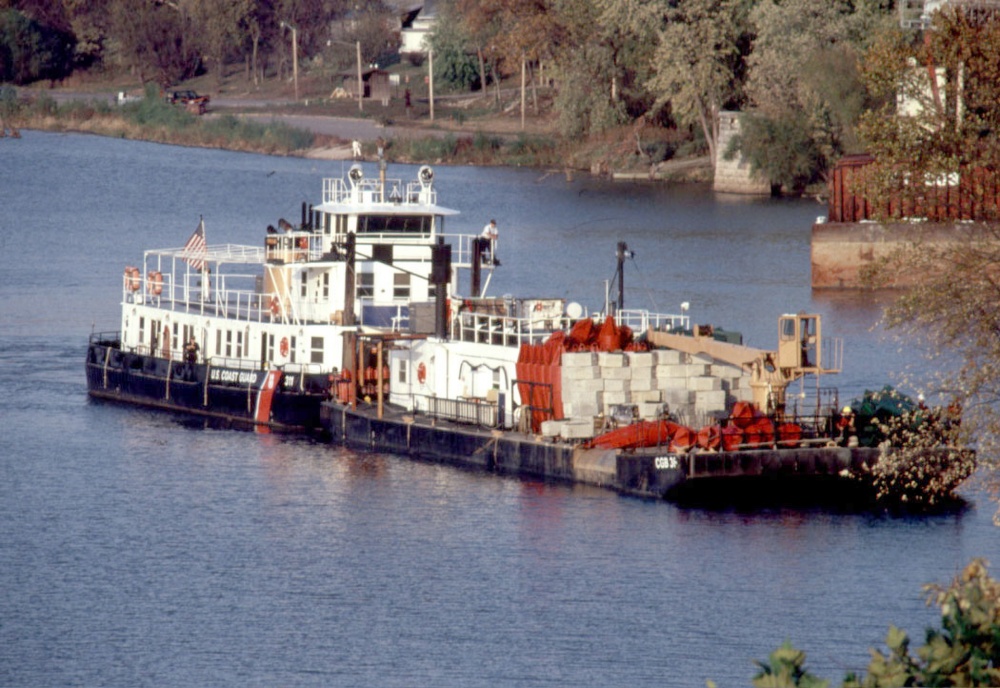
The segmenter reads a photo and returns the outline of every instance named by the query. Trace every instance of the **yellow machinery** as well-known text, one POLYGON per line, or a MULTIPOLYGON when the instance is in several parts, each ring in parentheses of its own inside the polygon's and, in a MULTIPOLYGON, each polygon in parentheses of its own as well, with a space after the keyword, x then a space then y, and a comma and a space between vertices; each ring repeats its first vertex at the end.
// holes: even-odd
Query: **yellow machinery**
POLYGON ((648 331, 648 342, 655 347, 663 347, 693 354, 704 354, 730 364, 749 370, 754 403, 761 412, 783 414, 788 385, 809 375, 815 375, 817 390, 822 375, 840 373, 843 349, 840 339, 823 339, 820 314, 783 314, 778 320, 778 350, 770 351, 716 340, 710 328, 696 327, 694 334, 677 334, 652 330, 648 331))

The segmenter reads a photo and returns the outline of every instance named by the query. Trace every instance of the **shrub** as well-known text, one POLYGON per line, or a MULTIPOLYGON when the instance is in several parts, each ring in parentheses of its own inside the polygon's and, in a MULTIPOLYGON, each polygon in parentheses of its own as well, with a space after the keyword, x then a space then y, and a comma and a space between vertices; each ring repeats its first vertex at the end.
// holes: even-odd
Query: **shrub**
MULTIPOLYGON (((910 640, 905 632, 891 626, 886 638, 887 654, 873 649, 867 675, 848 674, 842 684, 842 688, 884 688, 895 686, 1000 686, 1000 583, 988 576, 986 563, 978 559, 973 561, 945 588, 935 585, 925 586, 929 604, 936 604, 942 612, 941 629, 927 628, 925 643, 917 649, 915 657, 909 650, 910 640)), ((810 674, 804 669, 805 653, 796 649, 787 642, 770 655, 768 662, 757 662, 762 671, 752 680, 755 688, 822 688, 830 683, 810 674)))

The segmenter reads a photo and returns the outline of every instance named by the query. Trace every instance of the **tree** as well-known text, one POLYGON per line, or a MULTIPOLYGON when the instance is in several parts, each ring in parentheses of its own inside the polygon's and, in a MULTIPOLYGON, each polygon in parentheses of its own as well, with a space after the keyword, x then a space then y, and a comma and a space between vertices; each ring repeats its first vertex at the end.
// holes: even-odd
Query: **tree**
POLYGON ((128 0, 113 0, 110 7, 109 35, 113 53, 123 66, 136 72, 142 82, 154 81, 164 87, 196 75, 201 66, 201 58, 191 38, 190 17, 181 9, 152 3, 136 5, 128 0))
POLYGON ((483 83, 484 76, 472 47, 474 43, 468 33, 465 25, 453 4, 448 4, 438 9, 438 19, 433 32, 429 39, 429 48, 434 52, 434 76, 435 82, 458 89, 467 90, 483 83))
POLYGON ((74 43, 72 36, 63 31, 30 18, 17 9, 0 10, 0 80, 23 85, 39 79, 54 79, 63 77, 70 72, 74 43))
POLYGON ((696 125, 702 129, 714 166, 719 132, 719 114, 727 102, 738 94, 738 86, 733 77, 741 57, 739 47, 745 4, 739 0, 678 0, 665 9, 665 26, 660 30, 658 43, 653 61, 653 75, 647 84, 657 95, 656 106, 669 102, 674 116, 681 125, 696 125))
POLYGON ((856 128, 859 117, 868 103, 858 64, 859 58, 873 28, 892 20, 887 3, 872 0, 859 2, 840 0, 818 3, 811 0, 763 0, 749 14, 756 34, 748 60, 749 68, 747 95, 753 116, 744 120, 742 134, 735 138, 728 155, 739 150, 750 163, 752 172, 776 185, 797 190, 819 179, 828 166, 846 152, 856 152, 858 147, 856 128))
POLYGON ((896 33, 883 35, 869 52, 865 70, 871 89, 882 97, 883 106, 863 118, 862 132, 876 160, 866 175, 864 194, 882 219, 896 208, 918 208, 935 192, 940 181, 954 178, 972 188, 973 201, 993 213, 993 222, 956 224, 946 228, 953 241, 924 242, 924 223, 909 224, 912 244, 870 267, 870 281, 873 286, 892 281, 899 275, 920 275, 919 284, 905 292, 886 309, 886 324, 936 360, 938 373, 933 379, 917 381, 927 393, 940 393, 962 405, 962 427, 967 436, 975 439, 981 476, 996 483, 1000 466, 1000 311, 996 308, 1000 298, 1000 228, 996 223, 995 181, 1000 157, 1000 95, 996 71, 1000 62, 1000 17, 954 10, 935 13, 933 28, 924 41, 913 43, 896 33), (897 102, 910 103, 897 113, 897 102))
POLYGON ((198 28, 198 41, 202 52, 214 66, 218 82, 222 81, 227 58, 239 48, 249 29, 252 11, 251 0, 201 0, 192 7, 193 26, 198 28))

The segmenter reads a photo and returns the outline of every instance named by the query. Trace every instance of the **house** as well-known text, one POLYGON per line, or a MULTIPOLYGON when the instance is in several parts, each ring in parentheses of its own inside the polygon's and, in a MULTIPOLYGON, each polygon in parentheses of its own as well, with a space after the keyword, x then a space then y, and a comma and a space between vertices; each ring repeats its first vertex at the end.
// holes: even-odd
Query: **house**
POLYGON ((437 15, 433 0, 425 0, 422 5, 413 16, 408 25, 404 22, 401 32, 401 41, 400 54, 406 54, 411 53, 426 54, 428 48, 426 39, 433 31, 437 21, 437 15))

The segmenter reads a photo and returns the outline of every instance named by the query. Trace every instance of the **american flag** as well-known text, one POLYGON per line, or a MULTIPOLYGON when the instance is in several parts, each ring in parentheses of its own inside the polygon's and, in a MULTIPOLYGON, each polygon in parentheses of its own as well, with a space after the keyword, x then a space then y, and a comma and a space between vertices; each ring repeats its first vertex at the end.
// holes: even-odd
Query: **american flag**
POLYGON ((200 271, 205 268, 207 255, 207 246, 205 238, 205 231, 203 218, 202 217, 197 228, 188 240, 183 249, 182 257, 195 271, 200 271))

